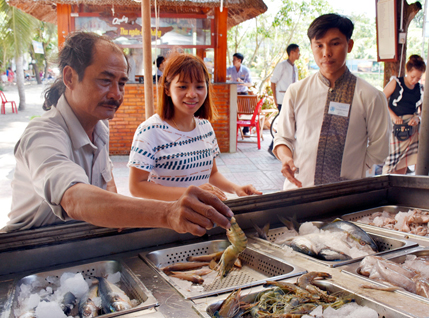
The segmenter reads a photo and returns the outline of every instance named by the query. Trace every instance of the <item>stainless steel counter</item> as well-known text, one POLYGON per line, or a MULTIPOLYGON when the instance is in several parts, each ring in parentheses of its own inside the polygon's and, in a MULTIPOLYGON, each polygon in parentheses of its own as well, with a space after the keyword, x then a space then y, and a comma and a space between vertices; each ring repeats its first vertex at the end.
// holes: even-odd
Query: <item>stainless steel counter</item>
MULTIPOLYGON (((8 294, 12 288, 15 280, 30 274, 57 268, 65 267, 102 260, 120 260, 129 266, 158 301, 160 306, 150 312, 138 312, 122 317, 200 317, 193 308, 194 302, 186 300, 137 255, 142 252, 220 238, 224 239, 224 230, 215 228, 202 238, 196 238, 188 234, 182 235, 166 229, 129 229, 119 233, 114 229, 99 228, 87 224, 77 223, 0 235, 0 310, 2 314, 8 303, 8 294)), ((395 176, 381 176, 377 177, 285 192, 281 192, 226 201, 236 215, 237 221, 243 229, 252 230, 252 221, 262 225, 268 222, 272 224, 278 223, 277 215, 290 216, 297 215, 298 219, 321 220, 382 205, 398 205, 429 208, 429 177, 395 176)), ((429 305, 416 301, 402 298, 396 294, 369 290, 362 290, 365 295, 389 304, 416 317, 426 317, 429 310, 429 305)), ((324 271, 332 273, 336 282, 359 290, 359 282, 354 278, 341 273, 341 268, 330 268, 298 256, 293 259, 296 264, 309 270, 324 271)), ((264 252, 270 251, 264 246, 264 252)))

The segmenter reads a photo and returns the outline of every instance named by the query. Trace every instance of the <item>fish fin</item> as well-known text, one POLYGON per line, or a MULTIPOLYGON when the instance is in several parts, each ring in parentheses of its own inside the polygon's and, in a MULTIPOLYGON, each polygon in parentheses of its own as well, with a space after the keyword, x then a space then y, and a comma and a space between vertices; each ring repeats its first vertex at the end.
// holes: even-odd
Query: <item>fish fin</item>
POLYGON ((295 212, 292 218, 288 217, 284 217, 280 215, 277 215, 279 220, 290 230, 294 230, 298 232, 299 232, 300 223, 298 222, 296 218, 296 215, 295 212))
POLYGON ((251 219, 251 222, 258 235, 259 238, 263 238, 264 231, 251 219))
POLYGON ((266 223, 268 224, 265 224, 263 228, 262 227, 262 231, 266 234, 264 235, 268 235, 269 230, 270 226, 270 223, 266 223))
POLYGON ((342 221, 345 221, 340 218, 335 218, 337 219, 334 219, 331 223, 342 221))

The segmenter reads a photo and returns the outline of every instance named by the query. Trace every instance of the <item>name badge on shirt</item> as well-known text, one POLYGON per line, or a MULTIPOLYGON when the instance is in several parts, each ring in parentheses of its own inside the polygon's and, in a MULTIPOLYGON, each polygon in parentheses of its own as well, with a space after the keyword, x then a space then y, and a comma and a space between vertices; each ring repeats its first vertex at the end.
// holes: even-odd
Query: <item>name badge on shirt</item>
POLYGON ((344 117, 348 117, 349 114, 350 104, 341 103, 335 102, 330 102, 328 114, 336 115, 344 117))

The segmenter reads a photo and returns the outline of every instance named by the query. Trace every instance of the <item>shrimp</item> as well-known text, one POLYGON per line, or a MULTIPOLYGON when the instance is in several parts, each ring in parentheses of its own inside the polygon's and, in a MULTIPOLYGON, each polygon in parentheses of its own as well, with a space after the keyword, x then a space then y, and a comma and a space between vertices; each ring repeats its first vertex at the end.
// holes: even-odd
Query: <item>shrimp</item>
POLYGON ((228 317, 232 317, 236 315, 240 309, 240 305, 241 289, 238 289, 238 290, 231 293, 222 303, 219 310, 214 313, 214 317, 219 318, 228 317))
POLYGON ((332 302, 336 301, 336 297, 334 296, 327 295, 325 291, 320 290, 319 288, 312 284, 314 280, 315 280, 319 278, 325 279, 323 278, 332 278, 332 277, 329 273, 321 272, 310 272, 306 274, 305 274, 298 278, 298 286, 304 289, 305 289, 311 293, 320 297, 320 298, 326 302, 332 302))
POLYGON ((286 282, 270 281, 265 281, 267 282, 263 285, 264 287, 271 286, 276 286, 282 289, 283 291, 296 294, 298 297, 305 298, 312 298, 312 295, 306 290, 294 284, 286 282))
POLYGON ((231 245, 227 247, 222 256, 217 266, 217 270, 222 277, 226 277, 226 276, 232 269, 236 260, 241 252, 243 252, 247 245, 247 238, 242 230, 237 223, 233 216, 231 219, 231 226, 227 233, 228 240, 230 241, 231 245))

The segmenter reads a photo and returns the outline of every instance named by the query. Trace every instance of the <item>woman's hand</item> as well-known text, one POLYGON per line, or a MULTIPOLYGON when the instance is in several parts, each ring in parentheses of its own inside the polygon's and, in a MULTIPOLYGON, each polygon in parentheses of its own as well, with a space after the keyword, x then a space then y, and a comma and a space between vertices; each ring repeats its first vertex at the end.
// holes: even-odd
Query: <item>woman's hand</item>
POLYGON ((402 118, 396 115, 394 115, 394 117, 392 119, 393 122, 398 125, 401 124, 403 124, 403 122, 402 118))
POLYGON ((199 186, 199 188, 211 193, 215 195, 221 200, 223 201, 227 199, 227 198, 224 192, 218 188, 214 186, 209 183, 205 183, 205 184, 199 186))
POLYGON ((242 186, 237 189, 236 191, 236 195, 240 197, 245 196, 257 194, 258 195, 262 195, 262 192, 255 189, 253 185, 249 184, 249 185, 242 186))
POLYGON ((411 126, 416 126, 420 123, 420 119, 419 116, 415 116, 409 120, 408 125, 411 126))

